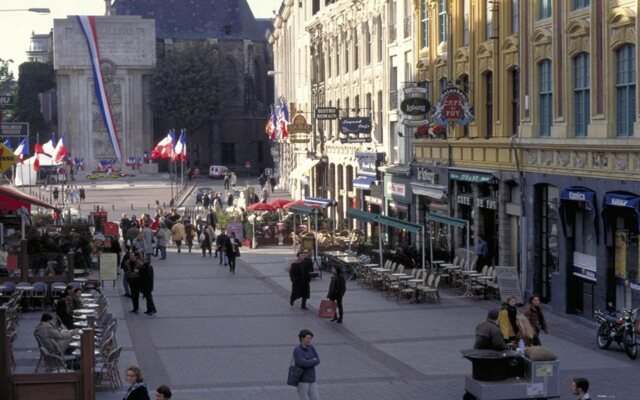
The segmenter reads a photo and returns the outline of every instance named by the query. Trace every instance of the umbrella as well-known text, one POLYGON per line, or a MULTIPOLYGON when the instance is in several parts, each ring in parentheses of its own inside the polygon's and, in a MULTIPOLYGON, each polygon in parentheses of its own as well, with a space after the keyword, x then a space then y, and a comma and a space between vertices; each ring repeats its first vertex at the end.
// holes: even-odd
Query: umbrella
POLYGON ((294 200, 296 201, 291 201, 283 206, 282 207, 283 209, 288 210, 291 206, 298 205, 304 205, 304 200, 294 200))
POLYGON ((247 211, 274 211, 275 209, 272 205, 264 203, 256 203, 247 207, 247 211))
POLYGON ((289 199, 278 199, 274 200, 270 203, 269 204, 274 207, 274 208, 279 209, 283 208, 286 204, 290 203, 292 201, 289 199))

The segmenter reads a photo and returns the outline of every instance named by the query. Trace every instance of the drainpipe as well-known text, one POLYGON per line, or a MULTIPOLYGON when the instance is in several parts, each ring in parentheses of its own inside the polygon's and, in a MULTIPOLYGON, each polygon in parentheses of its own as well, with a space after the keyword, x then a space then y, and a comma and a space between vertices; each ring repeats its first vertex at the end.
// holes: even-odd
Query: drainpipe
POLYGON ((516 169, 518 177, 519 192, 520 198, 520 227, 519 238, 521 281, 521 290, 524 297, 526 289, 527 273, 528 275, 527 266, 527 242, 526 227, 527 229, 525 186, 525 181, 523 173, 520 166, 518 149, 517 144, 518 135, 516 132, 509 140, 510 149, 514 152, 514 156, 516 164, 516 169))

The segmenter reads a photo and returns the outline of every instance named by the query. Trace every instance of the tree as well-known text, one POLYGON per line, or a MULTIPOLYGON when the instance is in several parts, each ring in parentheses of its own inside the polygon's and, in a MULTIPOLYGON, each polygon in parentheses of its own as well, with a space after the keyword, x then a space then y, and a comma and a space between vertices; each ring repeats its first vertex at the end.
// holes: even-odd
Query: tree
POLYGON ((30 123, 30 130, 32 134, 44 132, 49 132, 51 129, 48 122, 44 120, 40 103, 39 94, 49 91, 55 87, 55 76, 53 68, 50 63, 33 62, 25 62, 19 66, 18 94, 13 119, 17 121, 30 123))
POLYGON ((220 91, 219 87, 220 75, 220 53, 218 48, 204 43, 196 43, 169 50, 159 56, 152 86, 152 107, 157 118, 166 125, 177 129, 186 128, 188 132, 195 132, 210 123, 212 115, 218 112, 220 104, 220 91))
POLYGON ((0 94, 10 94, 13 85, 15 81, 12 73, 9 68, 9 64, 13 62, 13 60, 5 60, 0 58, 0 94))

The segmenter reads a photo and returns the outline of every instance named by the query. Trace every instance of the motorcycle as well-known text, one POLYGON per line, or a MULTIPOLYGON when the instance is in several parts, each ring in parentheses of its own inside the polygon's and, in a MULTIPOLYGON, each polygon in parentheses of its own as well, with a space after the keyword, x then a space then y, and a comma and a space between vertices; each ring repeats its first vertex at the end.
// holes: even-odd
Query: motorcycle
POLYGON ((614 340, 626 353, 630 359, 636 359, 638 352, 638 345, 635 338, 640 334, 635 331, 634 322, 634 317, 640 308, 628 309, 618 312, 612 313, 596 310, 594 314, 598 327, 596 340, 597 344, 600 349, 607 349, 614 340))

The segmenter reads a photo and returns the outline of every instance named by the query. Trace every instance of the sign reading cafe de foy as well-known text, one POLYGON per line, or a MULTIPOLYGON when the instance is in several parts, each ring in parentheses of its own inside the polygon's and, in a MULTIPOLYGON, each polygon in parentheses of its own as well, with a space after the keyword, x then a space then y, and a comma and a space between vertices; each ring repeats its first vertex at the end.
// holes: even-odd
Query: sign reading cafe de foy
POLYGON ((433 117, 439 124, 444 125, 455 123, 459 125, 467 125, 474 117, 471 112, 471 108, 468 102, 467 95, 465 92, 455 87, 447 87, 446 89, 442 90, 439 101, 434 113, 433 117))

